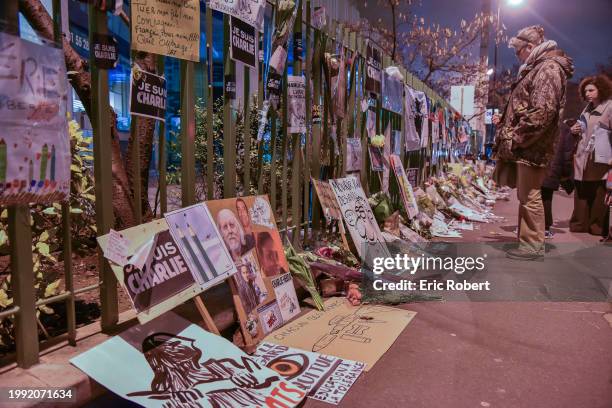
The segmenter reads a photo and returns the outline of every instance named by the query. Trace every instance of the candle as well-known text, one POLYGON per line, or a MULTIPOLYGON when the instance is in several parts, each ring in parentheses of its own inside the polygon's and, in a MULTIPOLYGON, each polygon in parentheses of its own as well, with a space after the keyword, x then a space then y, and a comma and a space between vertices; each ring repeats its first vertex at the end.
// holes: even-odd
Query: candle
POLYGON ((214 268, 211 261, 203 247, 201 242, 192 228, 188 223, 187 226, 190 233, 192 239, 196 244, 209 270, 205 271, 207 276, 209 280, 213 280, 213 274, 214 268))

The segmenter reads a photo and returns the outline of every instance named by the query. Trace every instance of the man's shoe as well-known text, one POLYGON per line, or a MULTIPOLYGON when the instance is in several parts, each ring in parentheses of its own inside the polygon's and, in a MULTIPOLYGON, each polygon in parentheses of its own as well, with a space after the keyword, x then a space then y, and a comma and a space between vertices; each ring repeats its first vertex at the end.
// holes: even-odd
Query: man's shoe
POLYGON ((512 259, 530 261, 539 259, 543 257, 543 254, 539 252, 529 251, 519 248, 515 249, 511 249, 506 252, 506 257, 512 259))

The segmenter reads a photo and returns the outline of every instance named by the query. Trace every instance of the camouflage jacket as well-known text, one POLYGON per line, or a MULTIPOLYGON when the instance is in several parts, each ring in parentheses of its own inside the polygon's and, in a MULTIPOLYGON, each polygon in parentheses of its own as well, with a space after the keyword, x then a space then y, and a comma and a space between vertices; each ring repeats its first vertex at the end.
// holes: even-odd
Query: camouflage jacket
POLYGON ((559 121, 566 97, 566 82, 573 74, 574 69, 572 59, 556 48, 538 52, 538 48, 534 49, 535 56, 529 58, 525 65, 521 69, 518 79, 513 86, 496 135, 495 155, 498 159, 518 162, 533 166, 547 167, 554 155, 554 149, 559 133, 559 121))

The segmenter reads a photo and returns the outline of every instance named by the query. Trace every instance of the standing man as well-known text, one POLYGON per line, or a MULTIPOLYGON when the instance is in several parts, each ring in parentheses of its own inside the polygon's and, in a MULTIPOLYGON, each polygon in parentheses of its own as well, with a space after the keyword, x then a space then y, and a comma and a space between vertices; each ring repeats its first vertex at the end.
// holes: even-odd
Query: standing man
POLYGON ((514 49, 517 57, 522 64, 502 116, 495 116, 492 121, 499 128, 496 135, 495 154, 497 161, 495 177, 499 184, 516 185, 519 203, 518 220, 518 248, 508 251, 507 256, 514 259, 533 260, 544 256, 545 224, 544 211, 540 189, 552 157, 559 132, 559 121, 566 97, 566 82, 574 73, 573 61, 558 47, 556 42, 544 39, 544 29, 540 26, 531 26, 521 30, 509 42, 509 47, 514 49))

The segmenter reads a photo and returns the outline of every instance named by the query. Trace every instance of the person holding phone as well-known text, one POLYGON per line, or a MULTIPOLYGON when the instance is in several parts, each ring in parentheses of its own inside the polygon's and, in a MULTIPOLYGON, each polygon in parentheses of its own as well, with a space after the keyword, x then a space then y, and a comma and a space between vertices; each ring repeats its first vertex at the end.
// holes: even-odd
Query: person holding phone
POLYGON ((612 127, 612 82, 604 75, 586 77, 580 84, 579 91, 582 98, 588 103, 581 115, 571 128, 571 132, 577 139, 577 146, 574 161, 574 178, 576 189, 574 200, 574 209, 570 221, 570 231, 607 236, 608 228, 609 206, 605 204, 606 188, 606 180, 611 167, 610 158, 603 158, 598 149, 601 149, 601 140, 610 142, 610 134, 612 127))

